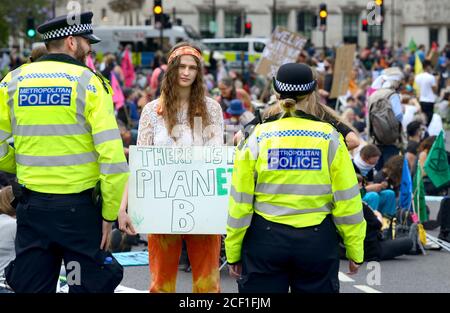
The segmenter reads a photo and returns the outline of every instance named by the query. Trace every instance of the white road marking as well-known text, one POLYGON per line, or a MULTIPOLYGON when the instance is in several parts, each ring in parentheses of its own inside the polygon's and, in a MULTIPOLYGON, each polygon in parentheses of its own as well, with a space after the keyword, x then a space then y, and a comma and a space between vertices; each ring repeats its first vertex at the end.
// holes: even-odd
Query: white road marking
POLYGON ((339 272, 338 275, 339 281, 344 282, 354 282, 354 280, 345 274, 341 272, 339 272))
POLYGON ((364 292, 369 293, 381 293, 383 292, 374 289, 368 286, 362 285, 354 285, 354 287, 364 292))

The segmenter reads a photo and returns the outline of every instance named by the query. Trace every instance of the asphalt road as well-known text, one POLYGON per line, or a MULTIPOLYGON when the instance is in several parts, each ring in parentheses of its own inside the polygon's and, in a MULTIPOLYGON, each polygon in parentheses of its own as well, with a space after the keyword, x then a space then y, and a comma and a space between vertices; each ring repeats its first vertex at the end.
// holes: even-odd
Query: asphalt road
MULTIPOLYGON (((340 292, 345 293, 361 293, 365 292, 398 293, 450 293, 450 252, 443 250, 439 251, 427 250, 425 255, 405 255, 392 260, 379 262, 379 265, 365 264, 361 267, 359 273, 353 276, 344 275, 348 269, 348 261, 341 261, 340 270, 340 292), (377 266, 379 266, 379 275, 376 275, 377 266)), ((149 290, 150 276, 148 266, 142 267, 131 267, 125 268, 124 278, 121 285, 141 291, 149 290)), ((177 293, 188 293, 192 291, 192 274, 179 270, 177 281, 177 293)), ((237 293, 237 283, 228 275, 226 265, 221 272, 221 292, 237 293)), ((439 208, 439 203, 435 202, 426 203, 430 208, 430 219, 435 219, 439 208)), ((427 232, 436 237, 439 229, 427 232)), ((450 140, 446 140, 446 147, 450 152, 450 140)), ((146 247, 142 246, 133 250, 141 250, 146 247)), ((449 138, 450 132, 447 131, 446 137, 449 138)))
MULTIPOLYGON (((442 251, 427 250, 425 255, 407 255, 396 258, 395 260, 383 261, 377 265, 365 263, 360 269, 359 274, 352 276, 345 275, 348 269, 348 261, 341 261, 340 270, 340 284, 342 293, 361 293, 365 292, 369 293, 373 292, 392 293, 422 293, 426 292, 435 293, 445 293, 450 291, 450 252, 442 251), (378 267, 380 272, 375 272, 378 267)), ((150 282, 150 274, 147 266, 129 267, 125 268, 124 279, 120 285, 142 291, 148 290, 150 282)), ((187 273, 179 269, 177 280, 177 293, 188 293, 192 291, 192 278, 191 273, 187 273)), ((226 267, 221 270, 221 291, 228 293, 237 293, 237 286, 234 280, 228 274, 226 267)), ((428 202, 431 213, 431 219, 435 219, 438 211, 438 203, 434 202, 428 202)), ((438 230, 428 232, 437 238, 438 230)), ((140 246, 133 250, 141 250, 146 247, 140 246)))

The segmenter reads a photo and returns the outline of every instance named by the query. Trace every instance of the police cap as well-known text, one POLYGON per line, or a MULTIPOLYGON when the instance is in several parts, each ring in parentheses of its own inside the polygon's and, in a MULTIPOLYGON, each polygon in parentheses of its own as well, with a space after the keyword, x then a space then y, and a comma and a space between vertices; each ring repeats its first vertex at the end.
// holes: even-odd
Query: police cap
POLYGON ((280 94, 280 99, 293 98, 311 93, 315 90, 317 82, 314 78, 313 73, 311 69, 308 65, 300 63, 288 63, 281 66, 278 71, 276 77, 273 77, 273 86, 276 92, 280 94))
POLYGON ((47 21, 42 24, 38 26, 37 30, 42 36, 45 42, 53 40, 61 39, 70 36, 80 36, 88 39, 91 44, 99 43, 101 39, 93 34, 92 20, 93 14, 92 12, 85 12, 80 14, 60 16, 47 21))

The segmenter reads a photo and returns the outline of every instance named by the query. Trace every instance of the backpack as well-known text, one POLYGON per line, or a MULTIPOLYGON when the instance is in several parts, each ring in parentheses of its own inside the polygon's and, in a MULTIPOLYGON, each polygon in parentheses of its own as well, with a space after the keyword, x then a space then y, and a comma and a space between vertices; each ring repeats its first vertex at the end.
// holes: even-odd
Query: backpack
POLYGON ((369 136, 374 138, 377 143, 387 145, 395 144, 400 137, 401 125, 395 116, 389 99, 396 91, 389 89, 380 89, 373 93, 369 98, 369 136))
POLYGON ((425 254, 424 246, 426 243, 426 233, 421 223, 415 222, 410 211, 404 210, 398 210, 397 216, 389 220, 386 227, 383 232, 383 240, 394 240, 398 238, 403 238, 408 237, 412 242, 412 247, 409 254, 425 254))
POLYGON ((165 72, 163 68, 159 66, 160 72, 157 79, 158 81, 158 85, 157 89, 155 93, 155 98, 158 98, 161 94, 161 89, 162 81, 164 77, 165 72))

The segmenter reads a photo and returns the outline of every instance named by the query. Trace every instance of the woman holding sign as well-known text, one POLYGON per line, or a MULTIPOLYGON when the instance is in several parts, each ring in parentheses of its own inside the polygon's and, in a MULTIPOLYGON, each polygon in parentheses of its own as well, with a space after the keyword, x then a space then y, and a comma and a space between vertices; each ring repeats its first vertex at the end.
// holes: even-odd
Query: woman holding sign
POLYGON ((307 107, 319 105, 314 93, 317 83, 309 66, 302 64, 289 63, 281 66, 273 81, 275 90, 280 94, 280 105, 283 111, 279 119, 257 125, 247 139, 239 144, 236 152, 233 171, 225 245, 231 275, 238 278, 239 291, 252 293, 269 292, 315 293, 322 292, 333 293, 339 291, 339 244, 338 233, 342 237, 349 261, 349 270, 352 275, 358 271, 358 262, 363 262, 363 245, 366 227, 366 223, 363 217, 361 197, 355 172, 343 138, 334 127, 305 112, 312 111, 307 107))
MULTIPOLYGON (((141 115, 137 146, 182 146, 223 145, 223 119, 221 107, 216 101, 205 96, 203 73, 202 55, 200 49, 188 43, 179 43, 173 47, 169 54, 168 67, 163 79, 161 89, 161 97, 149 103, 145 106, 141 115)), ((185 240, 193 275, 193 292, 220 292, 219 262, 221 243, 221 235, 205 235, 149 234, 148 240, 150 268, 152 280, 149 292, 176 292, 176 278, 183 239, 185 240)), ((123 198, 119 216, 120 229, 130 234, 134 232, 129 218, 126 212, 127 202, 127 192, 125 192, 123 198)))

